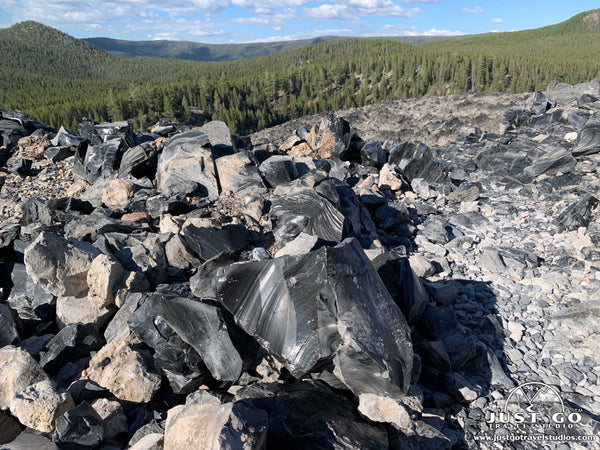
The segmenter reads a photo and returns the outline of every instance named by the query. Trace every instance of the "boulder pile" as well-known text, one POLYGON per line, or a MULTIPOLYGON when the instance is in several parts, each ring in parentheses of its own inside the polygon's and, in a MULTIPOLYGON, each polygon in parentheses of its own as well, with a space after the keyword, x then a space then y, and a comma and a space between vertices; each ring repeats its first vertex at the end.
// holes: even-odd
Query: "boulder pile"
POLYGON ((7 170, 1 178, 0 269, 0 443, 9 448, 253 448, 478 448, 477 436, 511 432, 486 421, 491 411, 498 411, 512 389, 530 381, 555 386, 567 406, 582 416, 578 427, 566 430, 571 437, 598 434, 600 409, 598 299, 600 291, 600 227, 597 222, 600 193, 600 82, 572 86, 557 82, 506 112, 503 133, 462 127, 450 147, 432 148, 414 141, 364 142, 344 118, 330 113, 309 129, 300 129, 281 145, 258 145, 231 135, 225 123, 214 121, 194 129, 160 120, 149 133, 134 133, 129 122, 99 123, 84 118, 76 132, 68 129, 52 130, 18 112, 0 112, 0 160, 7 170))

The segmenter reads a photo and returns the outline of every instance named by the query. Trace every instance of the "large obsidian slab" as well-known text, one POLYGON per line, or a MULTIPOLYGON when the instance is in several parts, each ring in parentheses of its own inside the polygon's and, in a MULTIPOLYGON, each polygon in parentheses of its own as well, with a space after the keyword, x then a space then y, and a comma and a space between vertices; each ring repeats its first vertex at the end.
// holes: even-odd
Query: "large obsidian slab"
POLYGON ((185 227, 184 232, 184 239, 192 250, 203 260, 209 260, 223 253, 227 253, 239 250, 247 246, 249 238, 248 232, 243 225, 227 225, 219 228, 198 227, 191 225, 185 227))
POLYGON ((18 316, 21 325, 33 328, 43 322, 47 322, 52 321, 55 317, 55 308, 56 300, 54 296, 35 283, 27 273, 24 264, 15 263, 11 274, 11 278, 13 285, 8 298, 7 302, 10 307, 18 316))
POLYGON ((271 215, 278 221, 274 233, 277 240, 283 243, 291 241, 302 232, 317 236, 322 240, 337 243, 341 242, 344 236, 344 215, 332 203, 309 187, 299 185, 293 186, 282 186, 277 188, 271 199, 271 215))
POLYGON ((444 182, 447 178, 448 170, 443 164, 435 159, 431 150, 426 146, 422 144, 416 145, 409 142, 404 142, 394 146, 390 151, 388 163, 397 165, 399 170, 409 183, 415 178, 424 178, 427 182, 436 184, 444 182))
POLYGON ((312 370, 321 358, 333 358, 334 374, 356 394, 365 392, 401 395, 406 392, 410 379, 413 355, 408 327, 402 314, 390 296, 377 273, 355 239, 347 239, 335 248, 324 247, 304 255, 230 265, 217 271, 217 297, 233 315, 239 325, 282 363, 297 378, 312 370))
POLYGON ((120 164, 119 171, 119 176, 124 177, 130 174, 139 179, 147 175, 150 179, 155 177, 158 159, 158 153, 154 143, 144 143, 140 145, 130 148, 123 154, 120 164))
POLYGON ((205 365, 215 379, 222 381, 236 381, 242 373, 243 360, 233 343, 231 334, 236 332, 229 329, 220 306, 194 299, 186 286, 182 291, 175 285, 171 286, 163 285, 158 293, 150 294, 142 306, 131 315, 127 324, 140 339, 155 350, 154 358, 157 365, 167 371, 167 375, 175 392, 185 392, 194 380, 201 376, 205 365))
POLYGON ((589 194, 584 194, 579 201, 567 207, 558 217, 559 226, 564 230, 571 231, 575 230, 580 227, 587 227, 591 221, 593 210, 597 207, 599 200, 595 197, 589 194))
POLYGON ((158 190, 166 197, 180 194, 184 195, 195 192, 204 197, 215 199, 219 196, 216 174, 208 135, 201 131, 191 131, 172 137, 164 147, 158 159, 156 182, 158 190))
MULTIPOLYGON (((113 139, 88 147, 83 162, 83 171, 78 171, 78 175, 82 175, 90 183, 92 183, 102 176, 107 177, 113 177, 117 175, 123 153, 127 147, 125 141, 120 139, 113 139)), ((80 154, 76 153, 76 158, 80 154)))
POLYGON ((572 151, 574 156, 581 156, 594 154, 600 152, 600 125, 586 126, 581 132, 576 146, 572 151))
POLYGON ((179 394, 186 394, 194 390, 204 381, 204 377, 208 377, 208 372, 197 352, 188 344, 181 339, 162 317, 156 316, 150 303, 144 302, 128 319, 127 324, 134 334, 144 343, 151 347, 154 351, 153 357, 156 366, 164 372, 174 393, 179 394))

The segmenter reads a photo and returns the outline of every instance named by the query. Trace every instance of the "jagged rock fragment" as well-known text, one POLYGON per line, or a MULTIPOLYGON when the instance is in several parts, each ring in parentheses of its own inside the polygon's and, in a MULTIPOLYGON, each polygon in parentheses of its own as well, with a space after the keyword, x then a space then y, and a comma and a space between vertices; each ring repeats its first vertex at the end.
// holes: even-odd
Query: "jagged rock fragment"
POLYGON ((151 357, 146 351, 136 350, 128 343, 116 341, 106 345, 94 356, 90 362, 89 379, 107 389, 120 400, 135 402, 148 402, 160 387, 162 379, 152 366, 151 357))
POLYGON ((239 403, 216 404, 212 403, 202 404, 180 405, 168 411, 164 440, 165 448, 176 449, 198 448, 216 450, 224 448, 235 448, 247 450, 266 448, 267 432, 269 420, 266 412, 262 410, 249 408, 239 403))
POLYGON ((87 298, 89 302, 94 308, 99 309, 106 307, 114 303, 115 295, 115 288, 123 275, 123 269, 120 263, 112 259, 104 254, 100 254, 92 261, 87 274, 87 282, 89 288, 87 298))
POLYGON ((104 428, 102 419, 88 402, 83 402, 75 408, 68 411, 56 419, 56 426, 52 438, 53 442, 58 443, 61 448, 65 447, 76 448, 93 448, 101 443, 104 439, 104 428))
POLYGON ((219 194, 209 138, 205 132, 199 131, 190 131, 176 136, 170 139, 159 156, 156 179, 158 189, 166 198, 179 194, 184 195, 196 192, 201 196, 216 199, 219 194))
POLYGON ((87 273, 94 258, 101 252, 88 242, 76 241, 69 241, 52 233, 42 232, 37 238, 25 251, 25 264, 28 275, 38 284, 46 290, 56 296, 74 296, 87 292, 88 288, 87 279, 87 273))
POLYGON ((73 400, 68 392, 63 390, 57 390, 54 385, 50 380, 44 380, 27 387, 14 396, 10 404, 11 413, 24 425, 35 430, 43 432, 52 432, 54 428, 55 419, 67 411, 75 407, 73 400))
POLYGON ((94 327, 89 325, 77 324, 70 324, 57 333, 46 345, 46 351, 40 354, 40 365, 49 373, 54 374, 58 372, 66 363, 88 355, 92 351, 100 349, 103 343, 102 339, 94 327))
POLYGON ((41 381, 47 381, 48 377, 37 362, 24 350, 10 345, 0 348, 0 409, 8 409, 13 399, 23 390, 32 385, 41 381))

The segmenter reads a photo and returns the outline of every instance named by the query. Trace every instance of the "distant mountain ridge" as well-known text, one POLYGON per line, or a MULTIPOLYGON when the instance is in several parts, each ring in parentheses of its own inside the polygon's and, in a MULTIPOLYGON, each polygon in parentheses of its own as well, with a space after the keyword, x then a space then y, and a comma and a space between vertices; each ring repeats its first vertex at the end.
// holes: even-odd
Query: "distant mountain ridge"
MULTIPOLYGON (((89 43, 119 58, 163 58, 210 62, 229 61, 247 58, 264 56, 278 52, 291 50, 334 40, 347 39, 353 39, 348 37, 330 36, 322 36, 309 39, 271 42, 262 42, 227 44, 209 44, 187 41, 158 40, 152 41, 144 41, 122 40, 103 37, 95 37, 82 39, 89 43)), ((412 44, 450 38, 441 36, 416 36, 412 37, 384 37, 388 39, 412 44)))
POLYGON ((157 40, 153 41, 138 41, 122 40, 103 37, 97 37, 82 39, 89 43, 120 58, 158 58, 181 59, 196 61, 225 61, 264 56, 276 52, 291 50, 298 48, 336 39, 337 37, 329 36, 303 40, 235 44, 208 44, 186 41, 157 40))

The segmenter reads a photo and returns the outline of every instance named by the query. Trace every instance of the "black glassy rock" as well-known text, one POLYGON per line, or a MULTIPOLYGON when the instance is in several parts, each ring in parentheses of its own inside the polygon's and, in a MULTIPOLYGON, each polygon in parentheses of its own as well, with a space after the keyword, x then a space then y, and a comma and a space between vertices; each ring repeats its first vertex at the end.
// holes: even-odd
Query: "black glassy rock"
POLYGON ((376 271, 355 240, 348 240, 334 248, 323 248, 301 256, 231 265, 218 271, 217 297, 233 315, 240 326, 286 366, 294 376, 299 377, 310 371, 319 359, 333 357, 336 376, 355 392, 380 392, 399 395, 407 391, 412 363, 412 348, 405 319, 390 297, 376 271))

